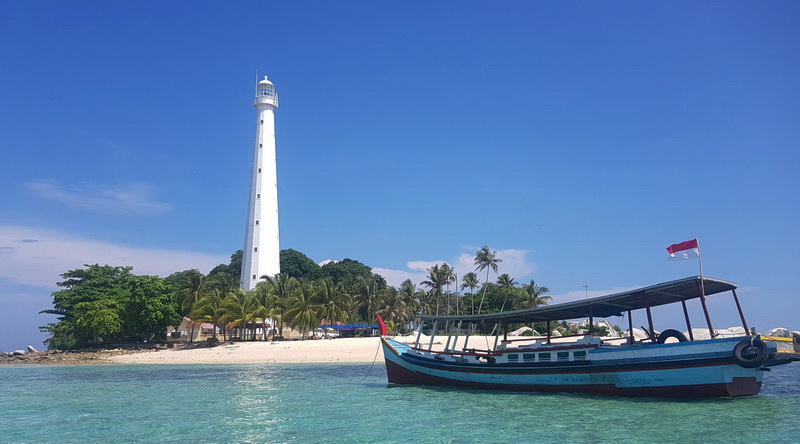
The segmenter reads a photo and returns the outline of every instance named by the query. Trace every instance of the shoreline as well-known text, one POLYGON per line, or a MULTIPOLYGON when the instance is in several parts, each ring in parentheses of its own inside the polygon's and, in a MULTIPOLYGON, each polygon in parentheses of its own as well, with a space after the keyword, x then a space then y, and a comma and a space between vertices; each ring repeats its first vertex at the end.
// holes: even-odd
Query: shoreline
MULTIPOLYGON (((37 365, 143 365, 151 364, 166 365, 215 364, 253 364, 258 363, 281 364, 306 363, 370 363, 384 360, 379 337, 345 338, 311 340, 238 342, 221 342, 217 344, 197 343, 142 344, 109 349, 89 349, 69 351, 59 351, 51 350, 28 353, 23 355, 0 357, 0 366, 37 365)), ((398 337, 402 340, 412 339, 408 337, 398 337)))

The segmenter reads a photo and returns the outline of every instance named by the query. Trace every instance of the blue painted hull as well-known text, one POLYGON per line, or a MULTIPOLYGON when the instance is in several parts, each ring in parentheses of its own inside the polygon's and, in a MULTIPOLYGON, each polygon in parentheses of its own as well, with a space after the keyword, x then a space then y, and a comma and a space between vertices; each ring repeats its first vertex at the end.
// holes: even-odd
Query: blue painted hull
POLYGON ((755 395, 760 391, 764 371, 759 368, 745 368, 737 364, 731 351, 742 338, 734 338, 666 344, 596 347, 587 349, 585 358, 561 362, 508 362, 509 356, 535 350, 505 350, 496 354, 496 363, 482 362, 472 355, 455 353, 440 354, 416 350, 405 344, 386 338, 382 340, 389 383, 455 386, 474 388, 558 392, 581 392, 628 396, 720 397, 755 395))

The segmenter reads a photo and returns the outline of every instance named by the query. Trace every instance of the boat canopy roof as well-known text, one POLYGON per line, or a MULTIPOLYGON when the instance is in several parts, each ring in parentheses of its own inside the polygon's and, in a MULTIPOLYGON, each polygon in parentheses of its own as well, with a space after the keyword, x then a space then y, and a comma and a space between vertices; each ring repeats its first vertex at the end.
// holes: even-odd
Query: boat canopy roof
POLYGON ((552 305, 547 305, 529 309, 475 315, 449 316, 421 315, 417 318, 422 321, 455 321, 459 320, 475 322, 533 322, 566 320, 592 316, 601 318, 613 316, 620 316, 626 311, 659 306, 697 298, 702 294, 706 296, 736 289, 736 284, 714 278, 695 276, 650 286, 593 298, 552 305), (701 293, 701 281, 703 286, 703 293, 701 293))

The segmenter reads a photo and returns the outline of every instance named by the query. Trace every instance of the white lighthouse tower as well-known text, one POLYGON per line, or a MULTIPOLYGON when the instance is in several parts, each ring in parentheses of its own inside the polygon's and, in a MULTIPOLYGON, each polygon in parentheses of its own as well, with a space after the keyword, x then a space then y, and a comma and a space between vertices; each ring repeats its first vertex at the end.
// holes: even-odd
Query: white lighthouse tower
POLYGON ((248 217, 246 230, 241 279, 243 289, 248 291, 254 289, 260 278, 265 275, 272 276, 280 272, 280 261, 279 228, 274 110, 278 108, 278 97, 273 83, 266 77, 257 83, 254 107, 257 111, 253 165, 248 217))

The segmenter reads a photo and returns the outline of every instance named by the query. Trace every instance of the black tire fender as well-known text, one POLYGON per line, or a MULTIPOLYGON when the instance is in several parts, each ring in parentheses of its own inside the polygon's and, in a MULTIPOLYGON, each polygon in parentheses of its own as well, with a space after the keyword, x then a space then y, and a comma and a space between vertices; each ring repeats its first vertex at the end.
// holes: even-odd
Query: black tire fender
POLYGON ((738 365, 744 368, 754 368, 763 364, 769 358, 769 351, 765 342, 759 339, 745 339, 738 343, 733 350, 733 355, 738 365), (752 352, 751 348, 756 348, 758 352, 757 354, 752 352), (748 354, 744 352, 748 350, 748 354))
POLYGON ((681 332, 677 330, 673 329, 667 329, 660 333, 657 338, 656 343, 659 344, 665 344, 666 340, 672 337, 678 339, 679 342, 687 342, 688 338, 681 332))

